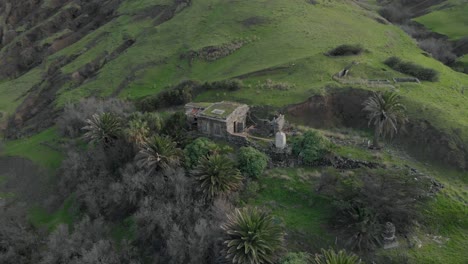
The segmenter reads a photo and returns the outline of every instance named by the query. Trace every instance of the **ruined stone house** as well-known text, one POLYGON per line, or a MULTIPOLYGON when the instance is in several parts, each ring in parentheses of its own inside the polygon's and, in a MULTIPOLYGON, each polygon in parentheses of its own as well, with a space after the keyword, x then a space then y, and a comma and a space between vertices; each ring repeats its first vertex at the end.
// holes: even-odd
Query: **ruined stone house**
POLYGON ((221 101, 223 102, 211 103, 190 103, 185 105, 185 109, 187 117, 193 129, 198 131, 203 134, 214 137, 226 137, 233 134, 239 134, 243 132, 246 126, 246 120, 249 110, 249 106, 245 104, 241 104, 233 102, 221 101))

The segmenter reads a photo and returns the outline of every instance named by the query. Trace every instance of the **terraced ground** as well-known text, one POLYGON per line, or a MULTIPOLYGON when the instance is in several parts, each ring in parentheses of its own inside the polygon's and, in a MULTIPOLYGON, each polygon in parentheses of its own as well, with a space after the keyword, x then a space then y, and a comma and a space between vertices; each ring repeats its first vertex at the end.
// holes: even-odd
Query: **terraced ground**
MULTIPOLYGON (((388 79, 405 76, 387 67, 383 61, 392 55, 440 71, 440 81, 417 84, 395 84, 391 85, 403 98, 408 108, 410 119, 426 120, 440 130, 459 139, 468 148, 468 78, 466 74, 458 73, 422 52, 414 41, 396 26, 379 22, 372 1, 363 7, 354 1, 256 0, 223 1, 213 0, 195 0, 188 5, 172 0, 122 0, 115 17, 74 43, 45 58, 41 64, 12 79, 0 80, 0 108, 2 123, 6 123, 7 117, 28 118, 23 112, 35 110, 34 105, 23 104, 24 111, 14 112, 30 94, 47 94, 44 105, 58 110, 66 104, 90 96, 108 97, 113 96, 133 100, 158 93, 184 80, 213 81, 240 77, 247 86, 239 91, 207 91, 198 96, 195 101, 234 100, 251 104, 281 107, 302 102, 312 95, 324 94, 327 87, 346 88, 351 87, 367 90, 384 90, 390 87, 366 84, 367 79, 388 79), (361 44, 366 51, 359 56, 329 57, 324 53, 342 44, 361 44), (58 65, 57 74, 65 78, 63 82, 55 83, 42 82, 48 71, 58 65), (332 76, 353 62, 357 62, 347 78, 338 82, 332 76), (289 84, 287 90, 268 89, 261 85, 268 80, 289 84)), ((381 162, 409 164, 429 173, 447 186, 427 211, 428 225, 433 228, 434 234, 419 233, 424 245, 421 249, 403 249, 414 263, 461 263, 468 258, 464 247, 468 242, 468 230, 466 204, 468 197, 466 172, 453 171, 444 167, 430 166, 406 156, 403 151, 390 148, 381 162), (440 235, 450 240, 440 243, 432 238, 440 235)), ((319 244, 325 245, 334 239, 323 236, 323 219, 327 217, 328 209, 323 198, 317 197, 309 187, 314 181, 315 169, 269 171, 259 182, 264 188, 248 203, 270 206, 275 214, 281 217, 294 236, 290 245, 291 249, 303 249, 299 242, 314 246, 317 237, 321 237, 319 244)), ((31 137, 5 142, 1 154, 28 158, 46 168, 53 170, 59 166, 65 152, 56 147, 60 140, 53 127, 31 137)), ((444 33, 455 39, 465 34, 468 27, 458 27, 455 23, 466 20, 463 12, 447 8, 416 19, 437 32, 444 33)), ((71 201, 67 201, 59 212, 49 215, 36 207, 31 214, 32 222, 52 228, 59 222, 68 222, 73 218, 65 213, 71 201)), ((360 159, 375 159, 366 150, 356 146, 340 149, 342 154, 360 159)), ((61 33, 40 40, 45 45, 60 39, 61 33)), ((380 254, 400 254, 397 250, 380 254)))

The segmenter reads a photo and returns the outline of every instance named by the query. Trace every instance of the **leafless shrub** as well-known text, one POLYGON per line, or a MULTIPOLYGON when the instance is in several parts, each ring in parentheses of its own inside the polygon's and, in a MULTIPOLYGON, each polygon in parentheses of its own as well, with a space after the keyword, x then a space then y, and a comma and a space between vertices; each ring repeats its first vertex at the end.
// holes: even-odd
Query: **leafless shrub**
POLYGON ((133 106, 128 102, 113 98, 111 99, 104 100, 93 98, 86 99, 83 99, 78 103, 66 105, 62 114, 57 121, 58 130, 63 136, 74 137, 80 136, 82 132, 81 128, 86 125, 86 120, 90 118, 93 114, 110 113, 120 117, 125 117, 133 110, 133 106))
POLYGON ((403 7, 400 3, 396 2, 384 7, 379 10, 379 14, 390 22, 400 24, 408 20, 411 16, 411 14, 408 9, 403 7))
POLYGON ((453 63, 456 59, 456 55, 452 52, 452 47, 450 43, 445 40, 441 39, 432 38, 428 38, 428 39, 421 40, 418 44, 420 48, 426 51, 431 54, 434 58, 444 63, 445 64, 449 64, 453 63))

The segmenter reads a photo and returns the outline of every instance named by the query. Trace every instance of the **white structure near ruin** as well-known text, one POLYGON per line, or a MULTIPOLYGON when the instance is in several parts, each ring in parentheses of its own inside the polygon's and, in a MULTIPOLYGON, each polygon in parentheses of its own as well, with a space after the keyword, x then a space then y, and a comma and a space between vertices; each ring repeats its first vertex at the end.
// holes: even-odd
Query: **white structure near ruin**
POLYGON ((278 131, 275 136, 275 145, 277 149, 281 149, 282 150, 286 148, 286 134, 284 132, 280 131, 278 131))

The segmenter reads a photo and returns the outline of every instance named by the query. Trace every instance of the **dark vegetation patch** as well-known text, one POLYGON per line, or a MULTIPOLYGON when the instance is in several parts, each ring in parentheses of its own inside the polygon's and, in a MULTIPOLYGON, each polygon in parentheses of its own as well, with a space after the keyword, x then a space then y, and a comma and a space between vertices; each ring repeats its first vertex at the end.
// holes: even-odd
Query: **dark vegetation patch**
POLYGON ((425 51, 431 54, 433 58, 438 60, 447 65, 452 65, 458 57, 453 53, 451 43, 443 39, 430 38, 426 38, 418 42, 418 46, 425 51))
POLYGON ((109 53, 110 52, 106 51, 100 54, 92 61, 79 68, 77 72, 73 73, 72 77, 76 83, 75 85, 81 84, 85 80, 94 77, 100 69, 104 67, 108 63, 116 58, 127 49, 131 47, 135 43, 135 39, 127 39, 115 49, 109 53))
POLYGON ((463 56, 464 54, 468 54, 468 36, 467 36, 458 40, 454 45, 454 51, 457 56, 463 56))
POLYGON ((407 169, 393 169, 361 169, 340 174, 334 171, 326 172, 321 176, 317 189, 319 193, 332 198, 335 213, 329 222, 334 230, 338 230, 343 240, 339 242, 354 250, 361 251, 368 251, 379 247, 383 244, 382 237, 386 223, 391 222, 395 227, 396 233, 406 237, 422 217, 422 210, 428 198, 435 194, 439 190, 434 187, 432 179, 428 177, 407 169))
POLYGON ((185 81, 173 87, 170 87, 166 90, 154 96, 149 96, 139 100, 136 104, 139 109, 146 111, 153 111, 164 108, 182 105, 192 101, 197 95, 205 91, 215 90, 236 91, 243 88, 243 82, 237 79, 232 79, 228 80, 200 83, 196 81, 185 81))
POLYGON ((160 5, 156 5, 151 7, 140 10, 137 14, 133 16, 134 19, 138 21, 146 18, 154 18, 159 16, 165 9, 166 11, 167 6, 160 5))
POLYGON ((229 43, 227 43, 217 46, 208 46, 196 51, 190 51, 182 55, 181 54, 181 59, 188 59, 190 64, 192 63, 194 59, 201 59, 207 61, 214 61, 226 57, 230 55, 241 48, 248 42, 244 40, 236 40, 229 43))
POLYGON ((50 188, 46 172, 40 168, 31 161, 23 158, 11 157, 0 157, 0 194, 10 194, 15 195, 4 201, 0 195, 0 209, 2 208, 1 204, 7 204, 11 202, 19 201, 26 202, 30 204, 38 204, 45 201, 50 190, 50 188))
POLYGON ((62 85, 71 80, 69 76, 63 75, 59 70, 44 77, 44 80, 32 87, 27 96, 18 107, 13 115, 9 118, 7 128, 5 131, 5 137, 12 139, 19 138, 36 133, 54 125, 54 118, 58 117, 59 111, 55 107, 54 101, 57 92, 62 85))
POLYGON ((246 19, 241 22, 243 26, 250 27, 266 24, 270 21, 267 18, 258 16, 254 16, 246 19))
POLYGON ((402 73, 413 76, 421 80, 429 81, 433 82, 438 81, 439 77, 439 73, 434 69, 426 68, 411 62, 406 62, 397 57, 389 57, 384 63, 391 68, 402 73))
POLYGON ((326 53, 329 56, 334 56, 332 57, 339 56, 343 56, 360 55, 364 50, 362 46, 361 45, 357 45, 343 44, 331 50, 326 53))
POLYGON ((160 11, 158 15, 154 20, 153 25, 159 25, 173 18, 176 14, 176 13, 180 12, 191 5, 192 0, 175 0, 173 5, 166 8, 161 12, 160 11))
POLYGON ((462 72, 468 74, 468 63, 465 63, 461 61, 456 61, 451 67, 455 70, 459 72, 462 72))
POLYGON ((418 0, 414 1, 410 0, 399 0, 395 1, 380 1, 385 3, 383 7, 379 11, 380 14, 388 20, 393 23, 401 24, 412 18, 416 17, 421 16, 429 12, 431 7, 437 5, 446 1, 447 0, 418 0))
POLYGON ((256 71, 236 76, 235 78, 240 79, 245 79, 253 77, 263 76, 268 75, 272 75, 283 72, 284 71, 290 68, 290 66, 275 66, 277 67, 272 67, 256 71))

